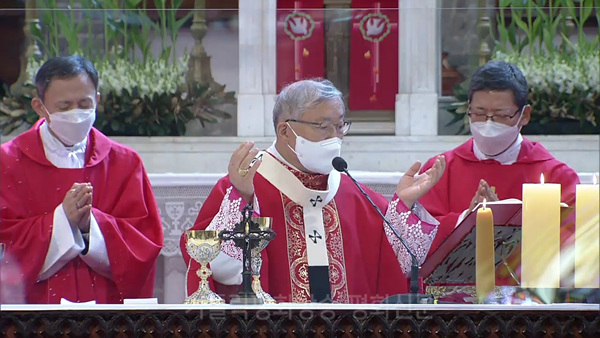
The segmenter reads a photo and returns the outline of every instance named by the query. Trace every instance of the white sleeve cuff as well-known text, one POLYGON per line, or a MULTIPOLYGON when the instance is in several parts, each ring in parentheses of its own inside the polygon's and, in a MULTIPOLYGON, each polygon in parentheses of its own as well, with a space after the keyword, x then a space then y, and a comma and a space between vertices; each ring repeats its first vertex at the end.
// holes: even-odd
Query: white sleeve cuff
POLYGON ((91 211, 90 222, 90 226, 88 246, 88 252, 84 255, 80 255, 83 261, 92 269, 102 275, 112 280, 110 265, 105 240, 97 222, 92 212, 91 211))
POLYGON ((81 252, 84 250, 85 246, 81 233, 78 229, 73 229, 70 225, 62 204, 62 203, 54 210, 53 224, 51 225, 52 231, 49 248, 43 265, 39 275, 39 280, 43 280, 47 279, 58 271, 81 252))
POLYGON ((466 218, 470 211, 470 209, 465 209, 460 215, 455 225, 456 228, 465 218, 466 218))
POLYGON ((417 202, 416 202, 413 208, 412 207, 412 212, 421 220, 430 224, 435 225, 440 225, 439 221, 428 212, 423 205, 417 202))
POLYGON ((260 215, 260 208, 259 203, 256 194, 256 192, 253 196, 252 206, 253 208, 254 213, 257 213, 255 214, 260 215))
POLYGON ((241 274, 243 269, 242 262, 236 259, 231 257, 222 251, 221 251, 217 257, 210 263, 210 267, 213 274, 213 279, 217 282, 226 285, 240 285, 242 282, 242 276, 241 274))

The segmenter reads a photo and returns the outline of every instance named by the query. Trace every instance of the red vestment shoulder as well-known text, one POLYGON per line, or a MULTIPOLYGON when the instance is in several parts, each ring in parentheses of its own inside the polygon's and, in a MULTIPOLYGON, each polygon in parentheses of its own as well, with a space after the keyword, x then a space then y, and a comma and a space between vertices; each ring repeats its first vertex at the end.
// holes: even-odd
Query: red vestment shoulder
POLYGON ((155 263, 163 244, 163 232, 159 213, 150 183, 139 155, 134 151, 109 139, 96 129, 89 131, 85 165, 82 169, 63 169, 55 167, 46 158, 37 123, 34 127, 1 146, 0 157, 0 240, 7 245, 7 254, 2 264, 16 265, 22 271, 26 302, 31 303, 58 303, 61 298, 79 302, 94 300, 100 303, 119 303, 125 298, 153 297, 155 263), (106 278, 90 268, 80 257, 75 258, 48 279, 39 281, 38 277, 46 257, 52 233, 53 215, 55 208, 62 203, 66 193, 75 182, 90 182, 93 187, 93 214, 97 221, 106 243, 112 278, 106 278))
MULTIPOLYGON (((572 206, 575 199, 575 187, 580 182, 577 173, 564 163, 557 160, 539 143, 531 141, 524 137, 517 161, 510 165, 503 165, 494 160, 478 160, 473 151, 473 138, 454 149, 444 153, 447 164, 445 172, 438 183, 419 200, 430 213, 440 221, 440 226, 429 253, 433 252, 453 230, 460 214, 468 208, 481 179, 486 180, 489 185, 495 187, 496 194, 500 200, 512 198, 522 200, 522 183, 540 183, 540 174, 544 174, 545 181, 549 183, 560 183, 562 190, 562 201, 572 206)), ((436 156, 427 161, 421 170, 422 173, 432 166, 436 156)))

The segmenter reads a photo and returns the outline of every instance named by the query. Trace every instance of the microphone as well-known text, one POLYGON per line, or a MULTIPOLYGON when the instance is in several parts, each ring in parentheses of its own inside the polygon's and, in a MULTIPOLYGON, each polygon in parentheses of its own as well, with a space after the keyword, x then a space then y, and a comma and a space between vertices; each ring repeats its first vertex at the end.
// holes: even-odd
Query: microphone
POLYGON ((332 165, 335 170, 345 173, 353 182, 358 188, 362 194, 376 211, 392 232, 405 248, 412 259, 410 285, 410 294, 400 294, 391 296, 383 300, 382 303, 389 304, 429 304, 433 303, 433 299, 430 295, 419 294, 419 287, 418 272, 420 268, 417 257, 400 234, 396 230, 391 224, 389 220, 384 216, 380 209, 372 200, 369 195, 365 192, 361 186, 350 174, 347 169, 348 166, 346 161, 340 157, 335 157, 332 161, 332 165))

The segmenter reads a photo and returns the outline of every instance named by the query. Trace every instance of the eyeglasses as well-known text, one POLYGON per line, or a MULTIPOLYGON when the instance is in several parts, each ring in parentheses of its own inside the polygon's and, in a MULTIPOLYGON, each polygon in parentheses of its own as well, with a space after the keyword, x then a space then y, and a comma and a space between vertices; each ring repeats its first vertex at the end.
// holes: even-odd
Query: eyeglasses
POLYGON ((477 109, 472 112, 469 106, 469 112, 467 113, 473 122, 485 122, 489 119, 496 122, 507 122, 509 121, 522 111, 523 107, 516 110, 512 115, 510 114, 495 113, 490 115, 483 109, 477 109))
POLYGON ((288 119, 284 122, 295 122, 300 123, 307 124, 319 130, 321 133, 326 134, 333 128, 338 134, 346 135, 351 127, 352 121, 344 121, 337 123, 327 122, 329 121, 321 122, 315 122, 300 120, 292 119, 288 119))

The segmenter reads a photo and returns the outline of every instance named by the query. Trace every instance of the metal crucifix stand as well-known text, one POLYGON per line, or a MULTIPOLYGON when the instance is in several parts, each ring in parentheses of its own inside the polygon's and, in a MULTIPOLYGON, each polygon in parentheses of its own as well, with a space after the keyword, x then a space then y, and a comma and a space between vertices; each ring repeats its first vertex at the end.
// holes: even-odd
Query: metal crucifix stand
MULTIPOLYGON (((239 223, 235 225, 233 230, 225 230, 220 232, 219 237, 224 241, 232 240, 235 246, 241 248, 243 257, 242 288, 238 295, 231 299, 230 304, 263 304, 263 300, 256 295, 252 288, 252 268, 251 264, 252 260, 253 249, 257 247, 261 241, 270 241, 275 237, 275 233, 270 229, 261 229, 258 223, 254 222, 252 219, 253 210, 251 205, 246 205, 242 212, 242 219, 239 223)), ((254 253, 260 255, 260 252, 254 251, 254 253)))

